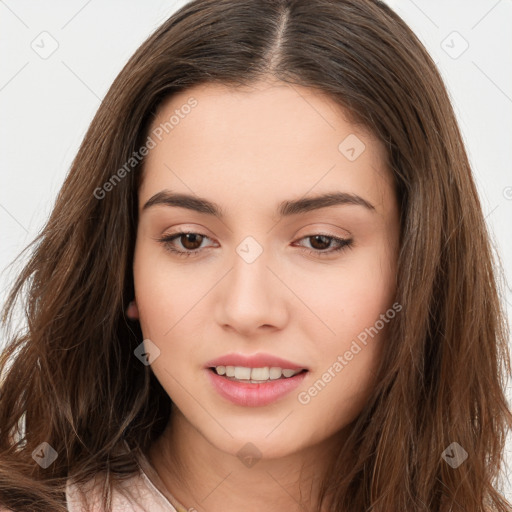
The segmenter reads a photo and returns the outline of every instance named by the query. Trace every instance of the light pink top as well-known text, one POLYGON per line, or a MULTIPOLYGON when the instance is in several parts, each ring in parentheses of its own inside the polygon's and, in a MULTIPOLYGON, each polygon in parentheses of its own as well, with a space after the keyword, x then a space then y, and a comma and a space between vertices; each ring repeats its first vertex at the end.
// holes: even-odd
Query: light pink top
MULTIPOLYGON (((180 504, 167 490, 147 459, 143 458, 140 462, 140 473, 121 483, 122 492, 115 490, 112 495, 112 512, 188 512, 187 508, 180 504)), ((69 512, 103 512, 100 503, 102 478, 98 477, 94 482, 90 481, 79 489, 69 481, 66 487, 66 498, 69 512)))

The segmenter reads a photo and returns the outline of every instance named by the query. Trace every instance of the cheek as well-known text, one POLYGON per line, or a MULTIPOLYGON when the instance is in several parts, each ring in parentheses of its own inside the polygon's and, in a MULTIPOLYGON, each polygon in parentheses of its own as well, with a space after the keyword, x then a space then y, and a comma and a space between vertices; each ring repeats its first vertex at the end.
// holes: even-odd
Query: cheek
POLYGON ((388 325, 397 314, 392 307, 395 290, 395 274, 394 261, 384 249, 380 252, 376 250, 360 251, 346 259, 336 272, 330 272, 329 278, 309 283, 310 296, 314 285, 316 301, 310 309, 320 312, 319 316, 329 328, 318 329, 323 325, 310 315, 302 321, 302 330, 309 333, 309 339, 315 340, 311 350, 311 359, 315 364, 315 379, 317 379, 314 389, 306 390, 305 402, 310 398, 317 410, 330 409, 333 403, 345 420, 349 417, 355 417, 363 405, 373 385, 373 378, 387 334, 388 325))
POLYGON ((365 348, 350 361, 343 363, 334 358, 311 382, 309 386, 301 390, 297 398, 300 404, 297 412, 303 416, 305 421, 308 421, 316 439, 320 440, 337 432, 354 421, 364 408, 374 387, 374 364, 377 358, 376 353, 373 347, 365 348), (344 368, 340 370, 336 365, 335 361, 344 368), (322 418, 321 422, 314 418, 322 418))
POLYGON ((179 396, 183 389, 177 384, 196 377, 190 375, 190 368, 197 366, 197 352, 193 349, 201 342, 199 317, 203 318, 206 314, 203 309, 204 302, 201 302, 209 288, 186 265, 172 263, 165 253, 150 247, 145 243, 136 248, 133 268, 136 298, 139 312, 139 320, 144 339, 149 339, 159 348, 159 355, 152 364, 151 368, 170 396, 179 396))
POLYGON ((145 337, 159 339, 165 339, 167 333, 194 303, 194 295, 189 285, 190 279, 183 270, 182 266, 169 264, 169 259, 162 250, 156 249, 147 242, 136 245, 133 268, 135 295, 139 312, 140 324, 145 337))
POLYGON ((139 319, 144 339, 149 338, 158 348, 160 352, 151 365, 151 370, 179 411, 185 411, 188 420, 197 425, 211 425, 214 430, 217 425, 190 397, 200 396, 201 384, 199 371, 191 371, 199 366, 198 359, 200 340, 194 318, 202 313, 200 300, 206 291, 193 286, 193 276, 188 276, 181 266, 165 264, 165 257, 152 258, 148 250, 148 258, 144 259, 144 251, 140 250, 140 258, 134 263, 134 276, 137 302, 139 310, 139 319))
POLYGON ((301 297, 307 298, 307 304, 310 310, 316 313, 316 319, 311 315, 304 315, 303 325, 314 339, 320 338, 320 345, 329 352, 341 349, 366 328, 372 326, 390 307, 394 298, 396 277, 393 260, 389 256, 385 247, 380 250, 369 249, 350 253, 336 268, 329 268, 323 273, 316 273, 306 280, 301 280, 304 288, 296 293, 301 297))

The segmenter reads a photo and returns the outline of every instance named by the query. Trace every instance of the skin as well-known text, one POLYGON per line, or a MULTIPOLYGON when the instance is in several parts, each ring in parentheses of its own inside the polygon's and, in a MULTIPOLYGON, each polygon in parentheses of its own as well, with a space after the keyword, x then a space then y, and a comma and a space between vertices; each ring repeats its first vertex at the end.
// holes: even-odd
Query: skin
POLYGON ((150 367, 173 402, 173 414, 165 432, 153 445, 147 457, 157 471, 162 486, 188 508, 210 512, 304 510, 299 504, 299 470, 304 467, 301 489, 305 508, 314 504, 320 477, 367 401, 374 385, 373 377, 388 327, 382 328, 324 388, 306 404, 299 403, 298 394, 309 389, 350 347, 352 342, 392 306, 395 291, 399 233, 399 212, 383 145, 369 133, 347 121, 340 106, 318 91, 279 82, 263 82, 237 90, 219 84, 195 86, 170 98, 161 107, 152 128, 164 122, 192 96, 199 102, 147 155, 139 198, 139 219, 133 268, 136 294, 132 314, 139 319, 145 339, 150 339, 161 351, 150 367), (244 407, 225 400, 211 387, 203 366, 208 360, 233 352, 246 354, 269 353, 301 364, 310 369, 301 385, 279 401, 263 407, 244 407), (275 210, 279 202, 334 191, 343 191, 359 195, 376 207, 373 211, 358 205, 337 205, 280 219, 275 210), (159 205, 143 210, 143 206, 155 193, 166 190, 200 196, 220 205, 226 213, 223 219, 181 208, 159 205), (189 252, 199 247, 200 252, 187 258, 171 254, 158 239, 175 233, 180 227, 206 236, 192 243, 181 237, 170 244, 176 249, 189 252), (235 250, 247 236, 252 236, 264 251, 249 265, 235 250), (365 150, 352 162, 337 147, 351 133, 365 143, 365 150), (246 468, 236 454, 247 443, 255 444, 262 456, 255 465, 246 468), (353 247, 321 257, 338 246, 331 238, 315 244, 314 234, 353 239, 353 247))

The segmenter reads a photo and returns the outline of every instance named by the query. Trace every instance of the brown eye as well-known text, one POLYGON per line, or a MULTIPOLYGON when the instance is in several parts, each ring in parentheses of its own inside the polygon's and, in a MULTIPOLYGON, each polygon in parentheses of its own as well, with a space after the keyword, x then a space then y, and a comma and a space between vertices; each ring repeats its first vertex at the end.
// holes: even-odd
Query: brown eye
POLYGON ((158 240, 163 244, 165 249, 174 254, 185 257, 194 256, 203 251, 201 246, 204 240, 209 239, 207 236, 199 233, 189 232, 181 232, 170 235, 164 237, 158 240))
POLYGON ((309 237, 311 241, 311 247, 318 250, 323 250, 328 249, 331 244, 332 240, 332 237, 330 237, 322 235, 314 235, 309 237))
POLYGON ((193 233, 186 233, 180 235, 179 239, 182 245, 185 249, 193 251, 199 249, 204 238, 204 236, 199 234, 193 233))
MULTIPOLYGON (((166 250, 181 257, 186 257, 195 256, 202 252, 202 243, 210 237, 199 233, 191 232, 179 232, 172 235, 165 236, 157 241, 163 244, 166 250), (178 242, 181 247, 177 247, 176 242, 178 242)), ((315 255, 321 257, 327 257, 346 249, 352 248, 353 244, 353 239, 342 239, 337 237, 324 234, 314 234, 302 238, 301 240, 308 240, 310 244, 310 248, 301 245, 302 249, 309 254, 315 255)))
POLYGON ((326 257, 333 256, 334 254, 353 247, 353 239, 344 239, 337 237, 319 233, 312 235, 306 236, 301 239, 309 242, 310 248, 301 244, 301 246, 306 253, 322 257, 326 257))

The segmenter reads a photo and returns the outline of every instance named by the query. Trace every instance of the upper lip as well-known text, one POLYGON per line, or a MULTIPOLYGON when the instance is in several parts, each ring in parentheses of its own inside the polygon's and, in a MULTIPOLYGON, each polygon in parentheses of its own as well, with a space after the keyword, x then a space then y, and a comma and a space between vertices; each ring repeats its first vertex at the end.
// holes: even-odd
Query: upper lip
POLYGON ((206 363, 205 367, 208 368, 219 366, 233 366, 253 368, 274 367, 278 367, 282 369, 293 369, 291 370, 308 369, 304 366, 273 355, 262 353, 251 355, 246 355, 234 353, 230 353, 209 361, 206 363))

